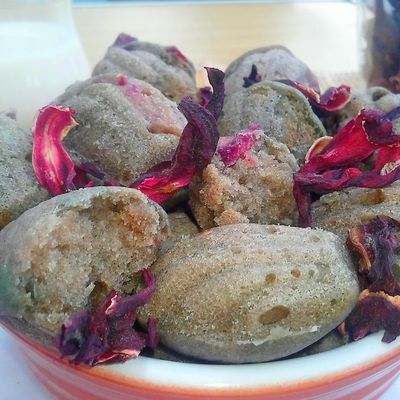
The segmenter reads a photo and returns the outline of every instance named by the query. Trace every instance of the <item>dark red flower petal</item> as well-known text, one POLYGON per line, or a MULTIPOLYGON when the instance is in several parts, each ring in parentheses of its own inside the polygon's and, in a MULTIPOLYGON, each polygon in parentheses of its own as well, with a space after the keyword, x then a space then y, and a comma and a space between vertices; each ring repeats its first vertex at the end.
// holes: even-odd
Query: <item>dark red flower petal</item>
POLYGON ((386 330, 382 341, 389 343, 397 338, 400 334, 400 296, 390 296, 382 292, 375 293, 364 290, 360 295, 359 299, 357 304, 345 321, 345 329, 348 333, 351 340, 359 340, 371 333, 377 332, 381 330, 386 330))
POLYGON ((207 71, 208 79, 213 89, 213 94, 211 98, 206 107, 208 111, 210 111, 214 116, 215 120, 218 120, 223 108, 224 102, 225 93, 224 82, 224 73, 217 68, 205 67, 206 71, 207 71))
POLYGON ((157 203, 161 203, 173 196, 178 190, 190 184, 195 174, 199 174, 211 161, 217 147, 219 135, 216 123, 216 119, 222 110, 224 94, 223 91, 223 72, 212 68, 207 69, 210 82, 213 87, 213 96, 206 108, 194 103, 192 99, 188 98, 184 98, 181 102, 178 107, 185 116, 188 122, 181 135, 180 140, 173 158, 171 161, 164 162, 155 166, 139 178, 130 186, 139 190, 145 194, 151 199, 157 203))
POLYGON ((315 111, 328 112, 335 112, 340 110, 350 101, 351 97, 351 88, 346 85, 342 85, 338 87, 331 87, 326 90, 322 95, 318 92, 313 89, 306 86, 299 82, 294 81, 290 80, 278 80, 280 82, 293 87, 300 91, 309 101, 311 105, 315 111))
POLYGON ((393 265, 396 251, 400 248, 400 222, 389 217, 383 216, 378 216, 367 223, 351 229, 347 240, 347 244, 350 249, 360 257, 358 268, 360 274, 364 275, 367 279, 368 285, 368 289, 373 292, 383 291, 390 295, 400 295, 400 283, 393 273, 393 265))
POLYGON ((212 93, 211 87, 206 86, 208 87, 199 88, 199 95, 200 99, 199 104, 204 107, 206 107, 210 101, 212 97, 213 91, 212 93))
POLYGON ((387 147, 383 147, 377 150, 375 154, 374 172, 382 174, 387 174, 399 166, 400 154, 400 147, 393 147, 389 146, 387 147))
POLYGON ((259 74, 258 73, 257 68, 255 64, 252 64, 251 72, 250 73, 248 77, 243 77, 244 82, 242 86, 245 88, 247 88, 261 81, 262 79, 261 75, 259 74))
POLYGON ((339 131, 333 137, 320 152, 309 158, 308 162, 304 164, 301 170, 305 172, 319 172, 330 168, 334 168, 352 165, 353 166, 369 157, 378 147, 369 140, 364 128, 365 118, 362 112, 356 118, 352 120, 339 131))
POLYGON ((376 145, 383 145, 400 146, 400 135, 396 131, 393 121, 400 117, 400 106, 388 113, 378 110, 361 110, 360 114, 364 120, 364 129, 368 137, 368 140, 376 145))
POLYGON ((308 164, 312 158, 313 158, 324 150, 333 138, 332 136, 325 136, 318 138, 312 145, 309 149, 305 157, 305 164, 308 164))
POLYGON ((87 310, 83 310, 73 315, 65 321, 61 328, 57 342, 57 346, 62 356, 67 357, 73 364, 85 364, 91 366, 103 363, 122 362, 137 356, 145 346, 153 348, 157 344, 156 321, 149 322, 149 330, 148 334, 136 331, 133 327, 136 320, 136 312, 137 308, 149 302, 155 290, 155 278, 149 271, 144 270, 143 275, 146 287, 134 295, 124 297, 114 290, 110 293, 99 307, 92 314, 87 310))
POLYGON ((218 146, 217 152, 225 166, 228 167, 235 165, 238 160, 245 158, 248 151, 253 148, 256 143, 260 138, 260 127, 255 125, 246 130, 241 131, 233 136, 220 138, 218 146))
POLYGON ((32 161, 34 170, 39 183, 43 187, 52 195, 55 196, 75 189, 73 182, 75 175, 74 163, 62 144, 62 140, 77 123, 73 118, 74 110, 67 107, 49 105, 41 109, 38 114, 35 122, 33 134, 33 146, 32 161))
POLYGON ((181 188, 189 185, 195 174, 201 172, 210 162, 215 152, 218 138, 218 133, 215 119, 211 113, 201 106, 196 104, 191 99, 187 98, 180 103, 179 108, 184 114, 188 122, 183 132, 173 159, 171 164, 163 163, 164 169, 158 170, 157 166, 152 168, 154 172, 146 173, 130 186, 135 188, 146 194, 149 198, 158 203, 162 203, 170 197, 181 188))
POLYGON ((97 183, 95 179, 90 179, 89 176, 91 176, 99 180, 104 180, 105 174, 101 171, 100 171, 98 167, 92 163, 88 162, 83 162, 85 163, 78 164, 74 166, 76 175, 73 180, 73 183, 76 188, 85 188, 95 186, 96 182, 97 183))

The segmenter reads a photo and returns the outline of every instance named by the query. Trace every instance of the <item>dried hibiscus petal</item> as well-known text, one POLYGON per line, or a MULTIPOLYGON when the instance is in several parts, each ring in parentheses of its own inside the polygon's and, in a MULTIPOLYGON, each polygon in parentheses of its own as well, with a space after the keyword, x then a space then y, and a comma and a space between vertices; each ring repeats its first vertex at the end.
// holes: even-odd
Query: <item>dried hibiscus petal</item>
POLYGON ((218 120, 223 108, 224 102, 225 93, 224 84, 224 73, 217 68, 205 67, 206 71, 207 71, 208 79, 213 89, 213 93, 210 100, 207 104, 206 108, 214 115, 215 120, 218 120))
POLYGON ((393 264, 395 256, 395 252, 400 248, 400 222, 389 217, 383 216, 376 217, 368 223, 361 225, 350 230, 347 242, 349 248, 360 256, 358 269, 360 274, 366 275, 369 285, 369 290, 374 292, 383 291, 390 295, 400 295, 400 283, 393 273, 393 264))
POLYGON ((136 311, 138 307, 146 304, 150 301, 155 289, 155 278, 149 271, 144 270, 143 275, 146 287, 134 295, 124 297, 113 289, 100 306, 92 314, 87 310, 82 310, 73 315, 63 323, 57 342, 57 346, 63 357, 67 357, 73 364, 85 364, 91 366, 103 363, 122 362, 138 356, 143 348, 147 346, 154 348, 158 342, 158 336, 156 332, 156 320, 148 320, 148 333, 138 332, 133 327, 136 320, 136 311))
POLYGON ((248 151, 253 148, 256 143, 260 138, 260 127, 255 125, 246 130, 239 132, 235 135, 231 137, 224 137, 220 139, 218 146, 217 151, 222 161, 226 167, 230 167, 236 164, 239 159, 245 158, 248 151))
POLYGON ((151 172, 145 174, 130 186, 135 188, 146 194, 149 198, 158 203, 162 203, 169 198, 180 189, 190 184, 195 174, 201 172, 210 162, 215 152, 218 139, 218 133, 215 119, 211 113, 201 106, 196 104, 190 99, 186 98, 180 103, 179 108, 184 114, 188 122, 183 132, 173 159, 170 163, 162 163, 163 168, 153 167, 151 172))
POLYGON ((204 107, 206 107, 210 101, 212 97, 212 92, 211 87, 206 86, 208 87, 203 87, 199 89, 199 95, 200 99, 199 104, 204 107))
POLYGON ((76 175, 74 176, 73 182, 76 188, 85 188, 93 186, 97 183, 95 179, 90 179, 89 176, 91 176, 99 180, 104 180, 105 174, 101 171, 98 168, 95 164, 88 162, 83 162, 85 163, 78 164, 74 166, 76 175))
POLYGON ((155 202, 161 203, 171 197, 180 189, 190 184, 195 174, 200 173, 211 161, 217 147, 219 136, 216 123, 216 119, 222 111, 223 101, 224 96, 223 89, 223 80, 224 74, 220 71, 209 67, 207 70, 210 82, 213 87, 213 96, 205 108, 193 102, 189 97, 182 100, 178 107, 185 116, 188 122, 182 134, 173 159, 155 166, 131 185, 131 187, 138 189, 155 202))
POLYGON ((261 81, 262 79, 261 75, 259 74, 258 73, 257 68, 255 64, 252 64, 252 65, 251 71, 248 77, 244 77, 243 80, 244 80, 243 87, 246 88, 247 88, 261 81))
POLYGON ((40 185, 46 189, 51 195, 55 196, 66 192, 75 189, 73 182, 76 173, 74 167, 74 163, 62 144, 62 140, 77 123, 73 117, 74 111, 70 108, 50 105, 43 108, 38 113, 35 124, 33 134, 33 139, 34 143, 32 157, 33 167, 37 178, 40 185))
POLYGON ((306 86, 302 83, 290 80, 278 80, 280 82, 293 87, 300 91, 309 101, 311 105, 315 111, 326 112, 330 113, 335 112, 340 110, 350 101, 351 97, 351 88, 346 85, 342 85, 338 87, 330 87, 322 94, 309 87, 306 86))
POLYGON ((377 332, 383 329, 385 332, 382 341, 388 343, 396 339, 400 334, 400 296, 390 296, 383 292, 374 293, 366 289, 361 293, 357 304, 345 321, 345 331, 347 331, 351 340, 359 340, 371 333, 377 332))
POLYGON ((400 158, 400 138, 393 125, 393 120, 400 116, 400 108, 386 114, 376 110, 362 110, 356 118, 351 121, 332 138, 321 138, 312 146, 307 156, 305 163, 294 176, 294 192, 300 215, 300 224, 307 227, 311 224, 310 208, 312 200, 315 196, 350 187, 378 188, 388 186, 400 178, 399 162, 400 158), (368 170, 367 159, 374 154, 374 164, 372 170, 368 170))

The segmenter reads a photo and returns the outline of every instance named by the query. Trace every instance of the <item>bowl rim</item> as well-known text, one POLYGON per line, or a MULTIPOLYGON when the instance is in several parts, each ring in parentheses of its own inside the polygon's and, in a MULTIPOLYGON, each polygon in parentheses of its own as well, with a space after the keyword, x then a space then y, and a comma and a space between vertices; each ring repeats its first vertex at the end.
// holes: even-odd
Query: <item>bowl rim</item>
POLYGON ((70 372, 79 374, 91 380, 99 380, 140 390, 159 390, 165 392, 196 393, 212 392, 220 395, 243 391, 247 394, 281 394, 283 389, 286 394, 325 385, 329 382, 345 380, 359 380, 361 376, 381 375, 383 369, 391 370, 396 362, 400 365, 400 337, 388 344, 381 341, 384 332, 372 334, 357 342, 350 343, 328 351, 308 356, 262 363, 230 365, 201 364, 155 359, 143 355, 122 364, 102 365, 94 368, 72 365, 66 360, 61 359, 55 350, 38 343, 5 325, 6 330, 16 338, 22 350, 28 358, 40 356, 70 372))

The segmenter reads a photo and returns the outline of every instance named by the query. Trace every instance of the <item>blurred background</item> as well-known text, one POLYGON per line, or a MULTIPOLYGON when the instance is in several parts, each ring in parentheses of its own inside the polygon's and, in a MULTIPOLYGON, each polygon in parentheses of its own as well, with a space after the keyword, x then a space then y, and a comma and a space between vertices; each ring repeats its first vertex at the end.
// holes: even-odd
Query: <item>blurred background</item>
POLYGON ((172 1, 58 0, 0 0, 0 51, 10 56, 0 61, 0 73, 3 77, 3 95, 0 99, 0 110, 6 108, 7 104, 14 108, 12 99, 23 90, 30 95, 35 107, 45 101, 49 101, 75 80, 88 78, 93 67, 103 56, 120 32, 124 32, 145 41, 177 46, 195 65, 198 71, 199 84, 204 84, 203 65, 224 68, 233 60, 246 51, 258 47, 279 44, 286 46, 309 66, 319 77, 322 88, 345 83, 356 89, 363 89, 370 83, 384 85, 396 91, 400 89, 398 81, 400 37, 398 12, 400 0, 308 1, 172 1), (52 82, 56 77, 59 83, 52 82))

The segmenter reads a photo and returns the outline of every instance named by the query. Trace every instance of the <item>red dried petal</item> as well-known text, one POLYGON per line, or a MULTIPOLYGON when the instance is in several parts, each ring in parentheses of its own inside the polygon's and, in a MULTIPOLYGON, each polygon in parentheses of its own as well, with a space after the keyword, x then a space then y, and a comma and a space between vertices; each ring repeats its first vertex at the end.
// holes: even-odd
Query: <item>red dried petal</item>
POLYGON ((260 128, 257 126, 252 126, 247 130, 241 131, 233 136, 229 137, 224 137, 219 140, 217 151, 222 161, 226 167, 230 167, 236 164, 239 159, 244 159, 248 151, 253 148, 256 143, 260 138, 260 128))
POLYGON ((88 310, 83 310, 73 315, 65 321, 61 328, 59 337, 57 341, 57 346, 63 357, 68 357, 72 363, 92 366, 103 363, 122 362, 137 356, 144 347, 149 346, 154 349, 158 337, 155 331, 155 321, 149 323, 149 334, 143 333, 134 330, 133 326, 136 320, 136 308, 149 302, 155 290, 155 278, 149 271, 144 270, 143 275, 146 287, 134 295, 124 297, 114 290, 110 293, 94 313, 90 314, 88 310))
POLYGON ((139 190, 145 194, 151 199, 157 203, 161 203, 173 196, 178 190, 190 184, 195 174, 200 173, 211 161, 217 147, 219 135, 216 123, 216 118, 222 110, 224 94, 220 92, 223 87, 223 72, 210 68, 207 71, 209 75, 209 80, 213 87, 213 95, 211 100, 205 108, 195 103, 189 98, 184 98, 181 102, 178 107, 185 116, 188 122, 182 134, 173 159, 155 166, 145 174, 138 179, 130 186, 139 190))
POLYGON ((335 112, 340 110, 350 101, 351 97, 351 88, 346 85, 342 85, 338 87, 331 87, 326 90, 322 95, 318 92, 310 88, 299 82, 294 81, 290 80, 280 80, 280 82, 295 88, 301 92, 309 101, 314 110, 318 111, 327 112, 335 112))
POLYGON ((345 322, 345 328, 348 333, 351 340, 359 340, 371 333, 377 332, 381 330, 385 330, 385 334, 382 341, 386 342, 390 342, 400 335, 400 296, 390 296, 382 292, 374 293, 364 290, 360 295, 359 299, 357 304, 348 317, 345 322))
POLYGON ((323 150, 312 157, 310 157, 307 163, 300 169, 305 172, 317 172, 332 168, 354 165, 367 158, 377 149, 377 145, 369 141, 368 137, 364 129, 364 123, 365 121, 364 114, 360 113, 357 117, 344 126, 329 142, 323 150))
POLYGON ((73 182, 75 175, 74 163, 62 144, 62 140, 77 123, 73 118, 74 110, 67 107, 49 105, 41 109, 38 114, 35 123, 33 134, 33 150, 32 157, 33 167, 37 178, 40 185, 46 189, 50 194, 54 196, 65 193, 68 191, 75 189, 73 182))
POLYGON ((374 167, 373 171, 380 174, 385 175, 390 172, 397 167, 400 159, 400 147, 381 147, 375 154, 375 160, 374 167))
POLYGON ((100 171, 98 167, 92 163, 88 162, 85 162, 74 166, 76 175, 73 180, 73 183, 76 188, 82 188, 93 187, 97 183, 95 179, 90 179, 89 176, 91 176, 100 180, 104 180, 105 174, 101 171, 100 171))
POLYGON ((369 140, 376 145, 383 145, 400 146, 400 137, 397 133, 393 123, 394 120, 400 117, 400 107, 397 107, 390 112, 385 114, 383 111, 377 110, 361 110, 360 113, 364 120, 364 128, 369 140))
POLYGON ((400 248, 400 222, 389 217, 383 216, 376 217, 368 223, 357 227, 350 230, 347 243, 351 250, 360 256, 359 267, 358 266, 359 273, 366 276, 369 290, 374 292, 383 291, 390 295, 400 295, 400 283, 393 273, 393 264, 396 251, 400 248))
POLYGON ((211 85, 213 90, 213 94, 211 98, 206 107, 208 111, 210 111, 214 116, 215 120, 218 120, 223 108, 224 102, 225 93, 224 82, 224 73, 217 68, 205 67, 206 71, 207 71, 208 79, 211 85))
POLYGON ((199 104, 204 107, 206 107, 210 101, 213 93, 211 87, 206 86, 208 87, 199 88, 199 95, 200 99, 199 104))
POLYGON ((305 157, 305 162, 306 164, 310 162, 310 160, 320 153, 324 150, 333 138, 332 136, 323 136, 315 141, 310 148, 307 153, 305 157))

